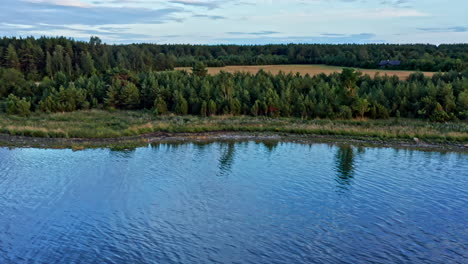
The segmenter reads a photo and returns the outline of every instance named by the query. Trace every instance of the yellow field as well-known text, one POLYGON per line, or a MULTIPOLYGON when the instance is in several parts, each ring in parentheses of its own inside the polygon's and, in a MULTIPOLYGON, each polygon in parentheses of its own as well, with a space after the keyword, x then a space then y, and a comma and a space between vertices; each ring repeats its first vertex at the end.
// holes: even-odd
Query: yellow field
MULTIPOLYGON (((322 65, 257 65, 255 66, 237 66, 215 67, 208 67, 208 73, 212 75, 216 74, 222 71, 233 73, 236 72, 247 72, 255 74, 261 69, 271 73, 276 74, 281 71, 285 73, 291 73, 295 74, 298 73, 302 75, 308 74, 312 76, 317 75, 322 73, 329 74, 336 72, 341 72, 343 67, 330 66, 322 65)), ((380 70, 358 69, 361 73, 367 74, 373 77, 376 73, 380 73, 380 75, 397 75, 401 79, 407 79, 413 71, 389 70, 380 70)), ((184 70, 191 71, 191 67, 180 67, 175 70, 184 70)), ((423 72, 426 76, 431 77, 435 73, 431 72, 423 72)))

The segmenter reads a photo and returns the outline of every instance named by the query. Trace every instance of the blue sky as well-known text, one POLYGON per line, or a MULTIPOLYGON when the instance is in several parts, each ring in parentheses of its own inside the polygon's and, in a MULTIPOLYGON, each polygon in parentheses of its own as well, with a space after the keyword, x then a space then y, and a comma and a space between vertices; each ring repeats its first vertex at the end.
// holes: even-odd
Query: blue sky
POLYGON ((254 0, 61 0, 1 0, 0 25, 0 36, 64 36, 87 41, 91 35, 98 36, 108 43, 131 43, 135 42, 162 43, 219 44, 233 43, 238 44, 296 43, 434 43, 468 43, 468 0, 443 1, 439 0, 254 0))

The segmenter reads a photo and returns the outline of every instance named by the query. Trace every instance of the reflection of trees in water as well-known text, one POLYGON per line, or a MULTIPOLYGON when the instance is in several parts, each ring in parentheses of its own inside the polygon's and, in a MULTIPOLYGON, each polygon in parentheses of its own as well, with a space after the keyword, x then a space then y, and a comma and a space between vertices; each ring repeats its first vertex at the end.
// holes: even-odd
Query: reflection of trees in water
POLYGON ((277 141, 262 141, 263 145, 267 148, 269 153, 271 153, 279 144, 279 142, 277 141))
POLYGON ((358 148, 356 153, 352 146, 346 145, 348 146, 339 146, 335 156, 335 160, 337 172, 338 172, 336 180, 339 185, 337 187, 344 189, 348 189, 351 184, 354 177, 354 167, 355 155, 364 153, 364 148, 358 148))
POLYGON ((131 158, 135 152, 136 150, 136 148, 129 148, 113 147, 115 148, 110 148, 110 154, 114 156, 116 156, 120 158, 131 158))
POLYGON ((275 140, 261 140, 253 142, 257 145, 262 145, 267 149, 268 153, 272 153, 271 152, 278 147, 279 143, 279 141, 275 140))
POLYGON ((151 143, 151 148, 154 150, 159 150, 157 151, 165 150, 169 150, 174 149, 174 150, 178 149, 180 145, 185 144, 187 143, 175 142, 168 142, 166 143, 151 143))
POLYGON ((203 152, 208 146, 214 144, 211 142, 196 142, 194 143, 193 144, 194 148, 198 150, 199 154, 203 152))
POLYGON ((222 143, 220 144, 221 150, 221 156, 219 159, 219 169, 220 169, 222 173, 229 173, 231 169, 233 162, 235 154, 235 143, 233 142, 229 142, 227 143, 222 143))

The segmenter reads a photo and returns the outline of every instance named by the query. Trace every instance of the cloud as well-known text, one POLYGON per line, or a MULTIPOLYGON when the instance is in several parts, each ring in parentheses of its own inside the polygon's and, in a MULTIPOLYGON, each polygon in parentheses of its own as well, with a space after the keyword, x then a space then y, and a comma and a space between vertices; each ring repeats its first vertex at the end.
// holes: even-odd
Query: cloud
POLYGON ((198 18, 207 18, 213 20, 219 20, 226 19, 226 17, 217 15, 206 15, 196 14, 198 15, 193 15, 193 17, 198 18))
POLYGON ((251 35, 262 36, 276 34, 280 33, 281 32, 271 31, 260 31, 256 32, 227 32, 227 34, 232 35, 251 35))
POLYGON ((255 44, 300 42, 305 43, 357 43, 378 42, 382 39, 399 42, 467 42, 467 25, 459 22, 464 20, 464 11, 468 6, 466 0, 453 0, 453 5, 458 7, 451 9, 441 2, 433 1, 429 4, 422 0, 0 0, 2 8, 0 19, 0 36, 56 36, 60 35, 81 39, 89 39, 89 35, 98 35, 105 41, 118 43, 143 41, 147 42, 212 44, 221 43, 255 44), (375 32, 378 36, 371 33, 350 34, 347 32, 375 32))
MULTIPOLYGON (((14 0, 2 0, 2 14, 0 22, 14 24, 24 24, 35 25, 40 23, 54 25, 80 24, 87 25, 122 24, 134 24, 138 23, 155 24, 160 24, 172 21, 180 21, 181 18, 176 15, 185 12, 183 9, 172 7, 157 9, 121 7, 86 6, 66 5, 59 5, 55 4, 56 0, 49 0, 45 1, 31 0, 18 2, 14 0)), ((75 4, 80 2, 74 0, 70 0, 63 3, 75 4)))
POLYGON ((20 1, 26 2, 44 4, 49 4, 61 6, 81 7, 89 7, 91 6, 89 3, 83 2, 79 0, 22 0, 20 1))
POLYGON ((369 9, 349 11, 342 12, 343 15, 351 18, 364 19, 383 19, 391 18, 414 17, 426 17, 431 15, 414 9, 402 8, 380 8, 378 9, 369 9))
POLYGON ((454 27, 442 27, 424 28, 418 28, 418 30, 429 32, 468 32, 468 27, 460 26, 456 26, 454 27))
POLYGON ((383 43, 383 40, 376 39, 376 35, 372 33, 364 33, 344 35, 342 34, 326 33, 334 36, 324 36, 323 34, 319 36, 294 36, 274 37, 262 36, 247 38, 225 38, 217 40, 220 43, 234 43, 247 45, 258 44, 277 44, 300 43, 306 43, 329 44, 354 43, 358 44, 367 43, 383 43))
POLYGON ((346 36, 345 34, 329 33, 325 33, 321 34, 321 36, 332 37, 341 37, 346 36))
POLYGON ((30 25, 12 24, 0 23, 0 30, 13 36, 19 33, 23 34, 40 36, 43 35, 53 35, 54 33, 58 36, 65 33, 68 35, 73 35, 75 38, 83 40, 88 40, 90 36, 97 36, 104 37, 109 40, 141 39, 148 39, 152 36, 145 34, 130 33, 131 29, 127 27, 105 27, 95 26, 91 27, 86 25, 52 25, 46 24, 30 25))
POLYGON ((169 2, 177 4, 200 7, 205 7, 209 9, 214 9, 219 7, 219 3, 216 1, 198 0, 170 0, 169 2))
POLYGON ((409 7, 413 0, 384 0, 380 2, 382 3, 380 4, 384 5, 388 5, 396 7, 399 7, 404 6, 409 7))

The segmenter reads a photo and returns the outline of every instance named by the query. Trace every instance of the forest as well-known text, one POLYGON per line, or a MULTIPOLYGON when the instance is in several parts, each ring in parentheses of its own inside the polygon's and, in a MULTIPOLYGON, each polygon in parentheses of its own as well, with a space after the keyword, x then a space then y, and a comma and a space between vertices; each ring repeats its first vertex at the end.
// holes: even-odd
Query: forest
POLYGON ((392 117, 404 117, 428 119, 434 121, 463 120, 468 117, 468 72, 459 73, 454 71, 429 78, 420 73, 412 74, 408 80, 401 80, 394 76, 375 76, 361 75, 353 69, 345 68, 343 72, 329 75, 305 76, 286 74, 273 75, 262 71, 256 74, 240 73, 233 74, 224 72, 214 76, 207 75, 205 67, 199 65, 194 68, 193 74, 182 71, 149 71, 134 73, 127 70, 112 69, 101 75, 82 76, 72 80, 64 72, 56 72, 52 78, 46 77, 40 82, 28 81, 19 70, 11 69, 0 70, 0 109, 6 113, 27 116, 33 111, 46 112, 68 112, 93 108, 102 109, 149 109, 157 115, 163 115, 170 112, 179 115, 243 115, 281 117, 318 118, 334 118, 349 119, 354 117, 380 119, 392 117))
POLYGON ((381 60, 399 60, 402 64, 389 67, 396 70, 437 71, 447 72, 452 70, 460 72, 468 69, 468 44, 433 45, 413 44, 408 45, 376 44, 359 45, 355 44, 339 45, 310 44, 268 45, 164 45, 150 44, 108 45, 104 43, 97 37, 91 37, 89 42, 77 41, 61 37, 51 38, 43 37, 36 39, 32 37, 24 38, 12 38, 2 37, 0 41, 0 66, 7 68, 13 68, 24 73, 27 79, 39 81, 45 76, 52 78, 56 72, 61 71, 70 77, 89 76, 95 73, 103 73, 112 68, 126 69, 137 72, 169 70, 175 67, 191 67, 198 62, 202 62, 209 66, 244 65, 311 64, 323 64, 337 66, 377 69, 381 60))
MULTIPOLYGON (((453 120, 465 120, 468 116, 468 72, 465 68, 467 52, 468 45, 447 45, 438 47, 427 45, 346 45, 303 45, 239 46, 130 45, 113 46, 102 44, 98 38, 91 38, 89 43, 60 38, 20 39, 3 38, 0 44, 0 51, 3 66, 0 70, 0 111, 15 115, 27 116, 34 112, 67 112, 90 109, 105 109, 148 110, 157 115, 167 114, 208 116, 217 115, 248 115, 255 116, 344 119, 359 118, 385 119, 391 117, 421 118, 441 122, 453 120), (432 67, 440 67, 449 61, 458 62, 449 67, 450 71, 436 74, 431 78, 415 72, 406 81, 394 76, 367 76, 351 68, 344 68, 342 72, 329 75, 305 76, 281 73, 276 75, 261 71, 256 74, 223 72, 213 76, 208 75, 204 59, 214 58, 218 60, 232 56, 246 57, 257 49, 254 54, 268 54, 273 57, 282 49, 281 53, 295 53, 285 61, 298 59, 297 54, 319 49, 323 57, 339 56, 330 50, 338 49, 345 53, 355 49, 357 57, 363 49, 368 54, 375 52, 381 54, 403 54, 422 53, 424 57, 432 57, 432 67), (192 63, 193 73, 182 71, 172 71, 173 66, 192 63), (439 65, 434 62, 439 60, 444 61, 439 65)), ((344 66, 348 66, 346 61, 340 61, 344 66)), ((322 57, 309 55, 318 60, 322 57)))

